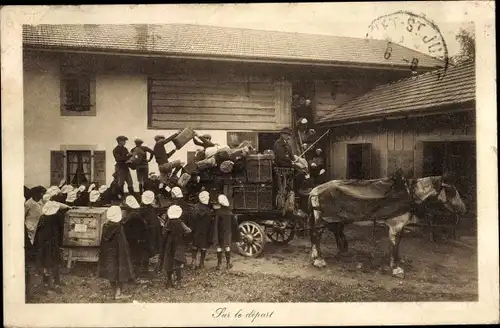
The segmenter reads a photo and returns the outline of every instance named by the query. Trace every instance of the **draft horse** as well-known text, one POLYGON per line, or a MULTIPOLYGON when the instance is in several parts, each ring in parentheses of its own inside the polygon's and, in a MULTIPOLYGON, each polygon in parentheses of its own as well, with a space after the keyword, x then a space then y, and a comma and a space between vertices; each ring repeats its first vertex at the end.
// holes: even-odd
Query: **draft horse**
POLYGON ((422 211, 429 210, 437 205, 455 213, 465 214, 466 208, 458 192, 447 175, 430 177, 413 180, 404 179, 401 172, 390 178, 374 180, 335 180, 327 182, 312 189, 308 197, 309 223, 311 234, 311 259, 315 267, 323 267, 327 264, 323 258, 320 245, 322 233, 325 227, 334 233, 337 245, 340 252, 348 251, 348 243, 343 231, 347 223, 372 220, 383 221, 389 228, 388 236, 390 241, 390 266, 393 276, 404 278, 404 270, 400 267, 399 246, 401 241, 403 229, 410 223, 417 223, 422 215, 422 211))

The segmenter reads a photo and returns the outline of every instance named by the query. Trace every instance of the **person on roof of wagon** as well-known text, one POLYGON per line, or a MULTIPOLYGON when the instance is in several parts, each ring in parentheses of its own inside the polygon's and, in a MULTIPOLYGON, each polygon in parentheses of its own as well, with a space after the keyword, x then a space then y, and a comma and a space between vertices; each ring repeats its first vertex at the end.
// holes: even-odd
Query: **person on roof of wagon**
POLYGON ((114 300, 131 297, 121 293, 123 283, 127 282, 135 278, 134 271, 131 258, 129 245, 126 237, 122 219, 122 211, 119 206, 113 205, 106 211, 107 220, 103 227, 98 260, 98 277, 109 280, 113 293, 114 300))
POLYGON ((148 147, 142 144, 144 143, 142 139, 136 138, 134 141, 135 147, 131 149, 132 155, 136 156, 139 162, 136 166, 136 170, 137 178, 139 185, 139 192, 142 194, 145 189, 144 188, 145 181, 148 179, 149 169, 149 163, 153 159, 154 155, 154 151, 148 147), (149 159, 145 158, 148 152, 150 155, 149 159))
POLYGON ((129 193, 135 192, 134 191, 133 183, 129 167, 127 162, 131 156, 131 154, 125 146, 128 138, 124 136, 119 136, 116 138, 117 146, 113 150, 113 154, 116 162, 115 166, 115 170, 118 186, 120 190, 120 194, 124 193, 123 187, 126 182, 129 193))
POLYGON ((193 138, 193 142, 195 145, 203 147, 205 151, 205 149, 210 147, 214 147, 216 145, 210 140, 212 139, 211 135, 207 134, 204 134, 200 136, 195 132, 195 134, 193 138))
POLYGON ((160 174, 160 180, 165 183, 169 176, 170 170, 165 170, 165 164, 167 164, 170 157, 175 153, 176 149, 174 149, 167 153, 166 148, 165 150, 165 145, 170 142, 180 134, 178 132, 173 134, 167 138, 163 135, 158 135, 154 136, 155 144, 153 148, 154 156, 156 160, 160 174))
POLYGON ((151 172, 148 176, 144 183, 144 191, 151 191, 156 195, 158 195, 160 192, 160 183, 159 178, 155 172, 151 172))
POLYGON ((285 127, 280 131, 280 135, 279 139, 275 142, 273 150, 275 154, 275 161, 277 166, 282 167, 292 167, 293 162, 294 158, 293 150, 291 146, 292 134, 292 129, 285 127))

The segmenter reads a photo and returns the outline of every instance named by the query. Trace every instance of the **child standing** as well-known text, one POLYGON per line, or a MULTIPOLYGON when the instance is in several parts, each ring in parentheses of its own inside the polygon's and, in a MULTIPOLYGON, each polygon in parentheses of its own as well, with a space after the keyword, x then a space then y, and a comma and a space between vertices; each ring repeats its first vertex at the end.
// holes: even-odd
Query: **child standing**
POLYGON ((131 297, 121 293, 123 283, 135 278, 131 259, 129 246, 125 234, 122 222, 122 212, 119 206, 111 206, 107 211, 107 221, 104 225, 101 240, 98 263, 98 273, 99 277, 109 280, 113 291, 113 296, 115 300, 131 297))
POLYGON ((42 206, 42 214, 39 220, 34 240, 34 246, 36 250, 36 264, 39 269, 43 270, 43 279, 46 286, 50 290, 60 293, 60 286, 64 285, 60 278, 59 266, 62 261, 60 250, 63 223, 65 211, 70 208, 63 204, 49 200, 42 206))
POLYGON ((177 287, 181 287, 182 273, 182 269, 186 261, 185 252, 187 245, 185 238, 185 236, 191 232, 190 228, 186 226, 182 220, 183 212, 182 208, 177 205, 173 205, 168 208, 167 215, 169 221, 166 222, 164 236, 165 240, 164 245, 165 249, 164 254, 164 260, 163 262, 166 268, 167 276, 166 288, 173 288, 172 279, 173 272, 175 271, 176 277, 177 287))
POLYGON ((148 269, 149 254, 147 242, 148 242, 148 231, 147 226, 141 215, 139 203, 134 196, 130 195, 126 197, 125 202, 127 206, 124 225, 126 237, 130 248, 132 260, 134 267, 136 276, 143 276, 147 274, 148 269))
POLYGON ((210 195, 206 190, 199 193, 199 203, 196 204, 194 209, 193 228, 193 239, 192 262, 194 267, 196 261, 198 250, 200 253, 200 259, 198 269, 204 268, 204 263, 207 249, 210 247, 212 241, 213 217, 213 213, 209 205, 210 195))
MULTIPOLYGON (((222 262, 222 252, 224 249, 226 261, 226 268, 228 269, 232 268, 231 259, 231 244, 233 240, 233 234, 232 232, 234 223, 233 220, 233 215, 229 207, 230 207, 228 198, 223 194, 218 196, 218 203, 214 204, 215 213, 214 234, 214 244, 217 245, 217 263, 216 270, 220 270, 222 262)), ((238 241, 238 234, 235 234, 236 241, 238 241)))

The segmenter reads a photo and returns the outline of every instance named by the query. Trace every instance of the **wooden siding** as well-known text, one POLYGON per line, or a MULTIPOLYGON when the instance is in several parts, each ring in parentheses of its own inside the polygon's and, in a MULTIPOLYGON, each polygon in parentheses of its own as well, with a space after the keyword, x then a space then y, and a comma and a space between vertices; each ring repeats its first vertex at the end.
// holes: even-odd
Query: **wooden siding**
POLYGON ((285 97, 282 83, 276 83, 268 78, 256 78, 209 76, 198 76, 192 79, 179 76, 171 76, 167 77, 151 79, 149 83, 150 128, 161 129, 177 128, 181 126, 190 126, 196 129, 251 130, 276 130, 282 124, 281 104, 285 97))
POLYGON ((371 143, 371 178, 387 177, 396 169, 400 167, 410 176, 421 177, 423 164, 423 143, 427 141, 475 141, 475 116, 474 111, 460 113, 402 120, 391 120, 380 122, 346 125, 332 128, 332 133, 330 139, 330 155, 331 171, 330 175, 332 179, 341 179, 346 176, 347 164, 345 149, 347 144, 358 143, 371 143))

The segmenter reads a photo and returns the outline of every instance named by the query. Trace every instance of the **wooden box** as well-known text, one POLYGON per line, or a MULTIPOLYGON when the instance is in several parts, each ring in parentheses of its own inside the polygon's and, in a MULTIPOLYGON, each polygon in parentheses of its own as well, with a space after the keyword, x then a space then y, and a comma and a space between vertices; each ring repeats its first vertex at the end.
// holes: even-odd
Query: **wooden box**
POLYGON ((254 210, 258 211, 273 210, 273 199, 272 186, 268 185, 248 184, 243 184, 245 185, 233 186, 233 208, 236 210, 254 210))
POLYGON ((263 183, 272 182, 273 175, 272 172, 272 163, 274 159, 274 155, 255 154, 257 155, 247 155, 246 160, 246 164, 247 178, 248 182, 253 183, 263 183))
POLYGON ((99 247, 102 232, 102 228, 106 220, 106 214, 107 208, 97 207, 93 208, 89 207, 81 207, 69 210, 66 214, 64 221, 63 246, 68 247, 99 247))
POLYGON ((192 140, 195 134, 193 130, 189 127, 187 127, 180 131, 179 133, 172 141, 174 144, 177 150, 181 149, 181 148, 191 140, 192 140))

